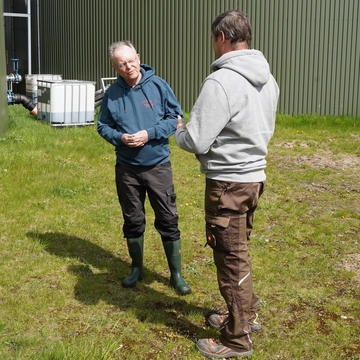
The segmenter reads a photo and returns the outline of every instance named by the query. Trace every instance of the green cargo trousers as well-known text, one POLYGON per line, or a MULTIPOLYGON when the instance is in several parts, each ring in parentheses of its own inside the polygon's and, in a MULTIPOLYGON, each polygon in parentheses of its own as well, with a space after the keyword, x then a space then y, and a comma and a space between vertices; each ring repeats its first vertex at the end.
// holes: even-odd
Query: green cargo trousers
POLYGON ((248 247, 253 226, 254 215, 259 199, 265 188, 265 182, 253 183, 233 183, 206 179, 205 210, 207 243, 213 250, 213 256, 217 271, 217 279, 220 292, 226 303, 229 313, 228 320, 220 330, 220 341, 226 346, 239 351, 243 351, 252 349, 251 331, 248 321, 252 313, 257 312, 260 306, 260 298, 253 293, 252 268, 248 247))

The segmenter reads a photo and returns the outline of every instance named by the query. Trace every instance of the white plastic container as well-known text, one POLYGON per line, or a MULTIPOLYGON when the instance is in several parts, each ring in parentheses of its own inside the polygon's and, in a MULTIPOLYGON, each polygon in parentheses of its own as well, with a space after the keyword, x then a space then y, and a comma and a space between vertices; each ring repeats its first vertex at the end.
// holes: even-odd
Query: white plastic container
POLYGON ((95 82, 74 80, 52 80, 45 81, 38 81, 38 103, 37 108, 38 112, 37 119, 48 122, 53 126, 63 126, 90 125, 94 124, 94 110, 95 88, 95 82))
POLYGON ((62 79, 62 75, 45 74, 36 74, 32 75, 25 75, 26 85, 26 96, 30 98, 34 103, 38 103, 37 97, 38 99, 37 87, 38 89, 38 80, 60 80, 62 79))

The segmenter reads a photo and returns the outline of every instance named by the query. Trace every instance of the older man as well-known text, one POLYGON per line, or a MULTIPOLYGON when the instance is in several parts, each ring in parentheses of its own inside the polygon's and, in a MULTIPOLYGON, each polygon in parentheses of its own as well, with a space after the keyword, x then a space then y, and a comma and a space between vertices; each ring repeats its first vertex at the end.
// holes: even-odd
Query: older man
POLYGON ((143 276, 143 258, 145 222, 145 211, 144 202, 147 195, 155 214, 155 220, 154 225, 161 237, 171 274, 170 279, 170 284, 181 295, 189 294, 191 290, 182 277, 181 272, 181 243, 171 164, 169 158, 168 138, 175 132, 177 123, 177 115, 182 116, 181 108, 170 86, 162 79, 156 76, 153 68, 145 64, 140 64, 140 57, 132 43, 128 41, 120 41, 111 45, 109 50, 113 68, 118 73, 117 81, 109 87, 104 96, 98 120, 98 133, 107 141, 116 147, 116 164, 115 171, 117 192, 122 211, 124 221, 123 230, 132 262, 130 274, 121 282, 124 287, 133 287, 143 276))

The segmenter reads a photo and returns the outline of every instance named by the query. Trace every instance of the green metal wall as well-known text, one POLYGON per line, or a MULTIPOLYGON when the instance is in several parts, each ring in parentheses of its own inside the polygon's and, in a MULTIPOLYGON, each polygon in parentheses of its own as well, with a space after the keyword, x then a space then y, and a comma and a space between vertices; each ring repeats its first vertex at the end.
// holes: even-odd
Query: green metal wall
MULTIPOLYGON (((8 114, 7 95, 6 68, 6 64, 5 51, 0 51, 0 109, 0 136, 2 136, 5 132, 8 121, 8 114)), ((5 49, 4 32, 4 23, 2 15, 0 18, 0 49, 5 49)), ((1 0, 0 5, 0 14, 4 13, 3 12, 3 4, 1 0)))
MULTIPOLYGON (((128 39, 133 41, 143 61, 154 67, 158 75, 164 77, 173 88, 184 110, 190 110, 196 98, 202 81, 209 73, 211 63, 214 59, 211 46, 210 33, 211 22, 221 12, 235 8, 247 13, 253 26, 253 47, 262 51, 269 61, 272 71, 280 86, 279 112, 291 114, 309 113, 323 115, 348 115, 360 117, 359 99, 359 60, 360 48, 357 43, 357 36, 360 32, 359 15, 360 9, 359 0, 137 0, 39 0, 40 55, 41 73, 61 74, 64 79, 73 79, 99 81, 100 77, 114 76, 107 53, 109 44, 115 40, 128 39)), ((35 29, 37 19, 33 19, 32 24, 35 29)), ((38 64, 35 58, 32 63, 38 64)))

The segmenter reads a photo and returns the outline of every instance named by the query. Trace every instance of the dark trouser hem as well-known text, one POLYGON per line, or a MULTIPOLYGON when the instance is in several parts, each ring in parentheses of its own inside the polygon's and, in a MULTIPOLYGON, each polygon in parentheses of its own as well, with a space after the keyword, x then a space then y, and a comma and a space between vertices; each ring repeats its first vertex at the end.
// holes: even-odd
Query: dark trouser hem
POLYGON ((248 347, 250 348, 241 347, 237 346, 232 343, 227 341, 228 340, 221 335, 220 335, 219 339, 223 345, 238 352, 246 352, 252 349, 252 346, 248 347))

